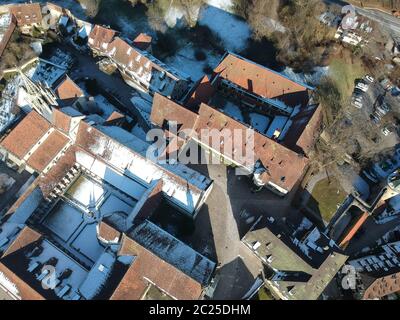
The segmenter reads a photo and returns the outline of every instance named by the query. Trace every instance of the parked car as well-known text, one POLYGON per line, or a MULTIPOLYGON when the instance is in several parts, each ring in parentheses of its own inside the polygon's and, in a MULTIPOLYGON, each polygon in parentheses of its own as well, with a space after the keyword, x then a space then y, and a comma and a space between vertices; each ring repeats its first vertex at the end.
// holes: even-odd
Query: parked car
POLYGON ((387 79, 383 79, 380 83, 384 89, 388 91, 393 89, 393 86, 390 80, 386 78, 387 79))
POLYGON ((355 108, 361 109, 363 106, 362 102, 358 100, 353 100, 352 102, 352 106, 357 107, 355 108))
POLYGON ((384 136, 388 136, 389 135, 393 132, 391 128, 387 126, 385 126, 381 131, 384 136))
POLYGON ((398 87, 392 87, 391 92, 392 96, 395 96, 396 97, 400 95, 400 88, 398 87))
POLYGON ((370 117, 371 121, 378 125, 379 124, 381 120, 381 116, 375 112, 371 114, 370 117))
POLYGON ((367 75, 363 78, 366 80, 371 83, 372 83, 376 80, 372 77, 373 76, 367 75))
POLYGON ((367 92, 369 88, 368 84, 361 82, 359 82, 357 83, 355 88, 361 90, 363 92, 367 92))
POLYGON ((382 116, 384 116, 391 110, 389 106, 385 103, 384 103, 376 108, 376 112, 380 114, 382 116))

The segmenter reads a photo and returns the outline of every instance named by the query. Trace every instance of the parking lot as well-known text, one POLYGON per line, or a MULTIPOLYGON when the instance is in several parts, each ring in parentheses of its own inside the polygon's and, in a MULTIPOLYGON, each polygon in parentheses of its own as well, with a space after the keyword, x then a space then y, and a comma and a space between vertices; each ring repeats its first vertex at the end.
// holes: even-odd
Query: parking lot
POLYGON ((393 115, 400 112, 398 98, 392 96, 391 91, 385 91, 384 87, 377 81, 370 82, 365 80, 364 83, 366 83, 365 92, 356 86, 351 100, 348 106, 345 106, 345 115, 351 126, 354 126, 353 134, 353 138, 357 139, 365 153, 376 154, 394 147, 400 142, 393 115))

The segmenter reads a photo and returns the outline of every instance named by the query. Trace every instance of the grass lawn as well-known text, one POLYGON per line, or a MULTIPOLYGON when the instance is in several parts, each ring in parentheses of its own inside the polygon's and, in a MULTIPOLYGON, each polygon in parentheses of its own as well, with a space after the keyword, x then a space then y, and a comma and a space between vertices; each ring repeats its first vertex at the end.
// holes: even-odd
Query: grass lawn
POLYGON ((360 60, 356 59, 350 63, 349 63, 348 59, 340 58, 336 58, 331 61, 330 68, 330 73, 333 80, 336 84, 344 100, 349 97, 350 97, 354 88, 354 83, 355 79, 362 78, 366 72, 360 60))
POLYGON ((312 192, 310 199, 307 204, 308 207, 317 213, 319 213, 325 222, 329 222, 332 217, 337 210, 337 206, 343 202, 347 195, 340 185, 337 179, 333 178, 326 178, 316 183, 312 192))

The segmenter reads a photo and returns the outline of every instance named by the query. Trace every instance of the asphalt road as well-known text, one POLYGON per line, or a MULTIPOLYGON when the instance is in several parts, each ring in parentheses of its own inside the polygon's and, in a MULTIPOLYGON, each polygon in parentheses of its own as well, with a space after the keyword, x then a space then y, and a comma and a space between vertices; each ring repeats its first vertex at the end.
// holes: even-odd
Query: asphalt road
MULTIPOLYGON (((400 19, 395 17, 390 14, 380 10, 371 8, 363 8, 355 6, 357 13, 377 22, 378 22, 385 28, 394 36, 400 36, 400 19)), ((335 4, 341 6, 348 4, 347 2, 339 0, 325 0, 326 3, 335 4)))

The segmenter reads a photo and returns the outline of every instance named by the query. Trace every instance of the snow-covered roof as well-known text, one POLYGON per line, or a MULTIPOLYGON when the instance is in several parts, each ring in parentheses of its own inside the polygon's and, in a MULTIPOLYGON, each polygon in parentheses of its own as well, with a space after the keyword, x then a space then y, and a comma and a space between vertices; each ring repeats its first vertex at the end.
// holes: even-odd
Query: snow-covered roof
POLYGON ((130 235, 133 239, 159 257, 177 268, 195 280, 204 285, 208 284, 215 267, 215 263, 200 254, 190 247, 174 237, 150 221, 146 220, 132 231, 130 235))
POLYGON ((189 213, 193 214, 197 208, 197 206, 203 195, 203 191, 206 191, 211 185, 211 180, 197 172, 183 165, 160 165, 146 158, 146 152, 149 144, 132 134, 118 127, 108 126, 98 126, 95 128, 83 123, 80 124, 77 143, 83 147, 87 151, 100 158, 114 169, 135 180, 144 186, 149 187, 153 181, 163 179, 163 192, 169 199, 189 213))

